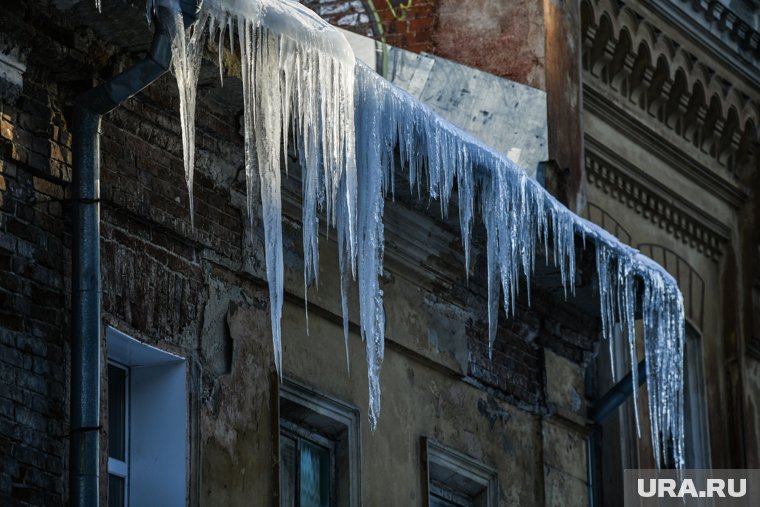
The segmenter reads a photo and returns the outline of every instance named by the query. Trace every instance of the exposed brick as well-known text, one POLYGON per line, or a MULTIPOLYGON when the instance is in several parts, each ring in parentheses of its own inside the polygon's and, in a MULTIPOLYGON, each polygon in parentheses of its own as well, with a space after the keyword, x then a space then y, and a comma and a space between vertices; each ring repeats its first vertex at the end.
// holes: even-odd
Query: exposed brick
POLYGON ((10 117, 4 114, 3 117, 0 121, 0 137, 9 141, 14 141, 14 129, 13 125, 10 121, 10 117))
POLYGON ((41 357, 45 357, 47 353, 47 348, 48 346, 46 342, 38 338, 25 334, 18 334, 16 340, 16 345, 19 350, 41 357))
POLYGON ((15 331, 22 331, 24 328, 24 320, 22 316, 7 310, 0 310, 0 326, 8 330, 15 331))
POLYGON ((33 430, 43 433, 47 431, 47 421, 45 417, 24 407, 18 406, 17 405, 15 413, 15 420, 22 425, 33 430))

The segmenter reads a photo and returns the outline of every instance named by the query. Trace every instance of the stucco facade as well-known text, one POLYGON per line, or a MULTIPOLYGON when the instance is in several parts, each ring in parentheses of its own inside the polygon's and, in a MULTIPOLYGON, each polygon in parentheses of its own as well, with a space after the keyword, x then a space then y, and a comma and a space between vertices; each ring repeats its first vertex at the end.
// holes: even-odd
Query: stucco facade
MULTIPOLYGON (((285 305, 283 311, 283 380, 275 373, 260 212, 249 222, 246 212, 239 63, 226 53, 224 87, 220 86, 211 44, 200 77, 196 146, 195 225, 191 227, 184 176, 176 83, 168 74, 104 118, 101 134, 100 235, 103 295, 100 496, 104 506, 109 494, 108 334, 111 329, 177 357, 186 364, 186 474, 184 506, 279 505, 283 463, 280 452, 282 420, 295 420, 283 385, 290 383, 344 407, 359 431, 349 455, 359 460, 358 472, 337 471, 335 505, 428 505, 433 461, 426 443, 431 440, 494 472, 497 505, 589 505, 601 464, 646 465, 646 443, 633 455, 622 437, 632 420, 623 410, 614 416, 616 452, 589 457, 589 442, 601 429, 588 416, 606 387, 598 372, 607 353, 601 337, 592 246, 579 252, 578 297, 565 299, 558 271, 538 260, 530 306, 522 293, 514 317, 501 316, 493 357, 489 359, 483 230, 478 223, 470 276, 466 276, 459 228, 400 185, 394 200, 386 200, 384 293, 387 346, 381 375, 382 411, 376 431, 370 430, 364 344, 359 334, 356 286, 351 286, 348 358, 344 347, 335 235, 320 236, 320 285, 308 288, 308 314, 304 302, 300 172, 293 150, 284 182, 285 305)), ((759 457, 760 377, 758 335, 758 144, 757 19, 742 32, 730 6, 720 7, 724 23, 714 23, 682 1, 670 12, 642 0, 619 5, 607 0, 526 2, 408 2, 404 12, 397 2, 304 2, 334 24, 412 51, 428 52, 544 90, 549 142, 545 184, 559 199, 671 269, 684 291, 688 320, 700 337, 712 467, 754 467, 759 457), (702 102, 691 100, 698 88, 702 102)), ((72 138, 67 107, 80 92, 126 68, 144 53, 151 38, 141 5, 105 0, 100 14, 91 1, 4 1, 0 16, 0 355, 0 503, 12 505, 65 505, 69 499, 70 307, 72 138)))
MULTIPOLYGON (((704 382, 710 464, 717 468, 752 468, 757 465, 757 358, 752 345, 757 336, 756 322, 758 249, 757 193, 759 180, 757 150, 758 99, 757 5, 750 2, 712 3, 708 5, 673 2, 666 5, 653 2, 590 2, 581 2, 584 22, 584 126, 589 216, 632 245, 646 251, 676 275, 685 298, 688 320, 699 336, 699 360, 704 362, 704 382)), ((637 456, 629 466, 639 466, 637 456)))
MULTIPOLYGON (((283 377, 354 408, 359 417, 361 462, 359 486, 363 505, 419 505, 427 503, 425 438, 433 440, 496 471, 496 497, 500 505, 585 504, 587 499, 583 371, 597 340, 598 322, 589 307, 563 302, 558 273, 548 269, 534 286, 533 306, 522 296, 515 319, 503 318, 491 360, 488 356, 483 252, 480 238, 467 282, 458 230, 401 189, 386 208, 385 299, 387 350, 381 378, 383 409, 378 428, 372 432, 367 421, 367 387, 364 351, 356 323, 357 297, 352 293, 348 373, 340 320, 340 299, 334 239, 320 241, 320 285, 309 290, 308 326, 304 307, 300 223, 300 187, 298 166, 292 162, 284 188, 286 291, 283 325, 283 377)), ((268 505, 278 500, 279 381, 274 371, 260 217, 248 225, 242 166, 239 90, 233 57, 226 65, 232 74, 221 89, 212 64, 202 71, 198 116, 195 228, 191 227, 183 176, 176 85, 167 75, 104 119, 101 134, 101 250, 102 302, 101 502, 107 502, 109 441, 108 337, 112 330, 185 360, 187 375, 187 477, 185 502, 190 505, 268 505)), ((2 499, 15 505, 62 505, 68 501, 69 309, 71 138, 66 102, 92 83, 93 68, 100 80, 132 63, 151 37, 140 9, 105 3, 101 14, 88 2, 61 4, 67 15, 61 18, 43 2, 18 2, 3 11, 3 41, 25 69, 2 103, 3 260, 3 330, 2 499)), ((588 251, 578 285, 592 287, 594 278, 588 251)))

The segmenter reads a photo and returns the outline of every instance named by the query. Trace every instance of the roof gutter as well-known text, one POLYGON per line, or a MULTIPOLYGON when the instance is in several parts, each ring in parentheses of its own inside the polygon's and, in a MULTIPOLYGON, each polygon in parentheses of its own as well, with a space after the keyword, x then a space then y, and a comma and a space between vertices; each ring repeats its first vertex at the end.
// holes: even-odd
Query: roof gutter
POLYGON ((99 505, 100 429, 101 329, 100 220, 99 200, 100 196, 100 118, 152 83, 169 70, 172 57, 170 28, 174 22, 173 13, 179 3, 185 25, 189 27, 197 18, 202 0, 158 0, 155 21, 155 30, 149 53, 145 58, 109 81, 85 92, 75 98, 71 109, 73 166, 72 197, 72 319, 71 342, 70 451, 70 506, 93 507, 99 505))

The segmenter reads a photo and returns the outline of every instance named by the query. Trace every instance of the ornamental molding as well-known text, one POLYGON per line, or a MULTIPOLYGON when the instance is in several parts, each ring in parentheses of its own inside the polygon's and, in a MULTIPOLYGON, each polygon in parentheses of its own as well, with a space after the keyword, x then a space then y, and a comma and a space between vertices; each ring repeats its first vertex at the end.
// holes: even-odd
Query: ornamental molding
POLYGON ((634 111, 640 122, 664 125, 669 138, 685 152, 698 150, 700 156, 711 160, 710 169, 729 178, 743 180, 757 170, 760 120, 760 92, 756 87, 744 85, 737 77, 710 66, 643 16, 618 0, 581 0, 583 41, 582 60, 586 87, 609 90, 621 98, 619 108, 634 111))
MULTIPOLYGON (((705 47, 712 55, 726 65, 730 66, 731 70, 755 87, 760 86, 760 76, 757 71, 760 70, 760 32, 746 21, 739 12, 735 12, 718 0, 675 0, 671 1, 651 0, 637 0, 640 5, 648 9, 678 29, 679 33, 693 44, 705 47)), ((756 0, 745 0, 749 5, 744 9, 759 9, 760 3, 756 0)))
POLYGON ((746 202, 748 195, 747 191, 736 179, 713 170, 708 164, 694 156, 693 149, 688 146, 683 146, 656 131, 641 121, 630 111, 621 108, 610 98, 610 94, 584 83, 584 109, 600 118, 614 130, 622 133, 633 142, 664 162, 671 168, 715 195, 734 208, 738 209, 746 202))
POLYGON ((622 203, 635 212, 667 232, 681 242, 695 249, 710 259, 719 260, 730 237, 730 228, 669 189, 662 186, 649 175, 594 139, 586 136, 585 164, 588 182, 606 194, 622 203))

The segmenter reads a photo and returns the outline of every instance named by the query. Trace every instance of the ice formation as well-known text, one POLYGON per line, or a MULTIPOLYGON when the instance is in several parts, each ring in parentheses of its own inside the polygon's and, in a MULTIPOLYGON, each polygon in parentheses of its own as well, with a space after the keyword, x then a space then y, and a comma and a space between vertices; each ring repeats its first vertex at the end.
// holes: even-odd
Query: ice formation
POLYGON ((357 174, 355 157, 353 88, 355 59, 343 35, 332 29, 310 10, 295 2, 274 0, 249 1, 239 0, 208 0, 203 9, 208 12, 210 30, 217 32, 219 51, 223 51, 226 31, 231 38, 231 49, 240 53, 244 102, 244 131, 249 220, 253 220, 253 183, 258 167, 265 240, 266 271, 270 289, 270 305, 276 369, 281 376, 282 369, 280 324, 283 300, 283 260, 281 206, 281 162, 286 154, 291 119, 297 142, 296 147, 302 167, 303 197, 304 293, 318 276, 318 253, 319 209, 324 211, 329 225, 339 228, 341 266, 353 268, 356 251, 357 174), (231 37, 235 29, 238 37, 237 43, 231 37))
POLYGON ((207 17, 207 12, 203 11, 198 22, 185 31, 182 16, 178 12, 174 16, 174 23, 170 28, 172 36, 172 64, 178 87, 180 99, 180 119, 183 144, 183 155, 185 174, 188 192, 191 223, 194 227, 193 184, 193 179, 195 160, 195 114, 198 76, 200 71, 202 54, 205 43, 205 32, 204 28, 207 17))
MULTIPOLYGON (((466 267, 469 271, 470 241, 474 212, 479 212, 486 229, 489 341, 492 347, 497 327, 498 304, 512 315, 522 277, 528 291, 538 248, 559 267, 566 294, 574 292, 576 236, 594 239, 603 334, 612 347, 615 328, 622 329, 630 352, 634 394, 638 386, 634 320, 639 306, 643 325, 652 443, 657 463, 672 457, 675 467, 683 467, 683 301, 674 279, 660 266, 567 209, 506 158, 450 124, 361 64, 356 64, 345 38, 300 4, 290 0, 206 0, 203 8, 208 14, 191 33, 202 32, 205 19, 223 51, 225 32, 241 57, 244 104, 245 151, 249 214, 253 218, 253 177, 259 171, 276 369, 281 372, 280 324, 283 296, 283 258, 280 189, 282 160, 287 151, 289 123, 292 119, 303 179, 304 286, 316 280, 318 263, 318 210, 324 210, 329 224, 337 227, 345 339, 348 335, 346 287, 351 276, 359 281, 361 330, 366 346, 370 395, 369 420, 374 429, 380 413, 380 369, 383 358, 385 320, 380 283, 383 255, 383 211, 385 194, 393 188, 394 158, 398 153, 402 166, 408 170, 409 184, 438 199, 444 215, 456 188, 466 267), (231 37, 234 29, 239 37, 236 45, 231 37)), ((194 58, 194 53, 175 43, 175 59, 194 58)), ((178 79, 183 68, 193 68, 194 62, 174 63, 178 79)), ((183 128, 183 142, 192 141, 183 128)))
MULTIPOLYGON (((653 447, 658 464, 666 449, 672 448, 675 466, 683 466, 682 359, 684 314, 681 294, 674 279, 658 265, 635 250, 622 244, 599 227, 573 214, 504 156, 494 151, 442 119, 412 97, 378 76, 360 63, 357 67, 357 150, 360 181, 387 180, 392 177, 394 150, 398 150, 402 166, 408 169, 410 186, 425 185, 428 194, 440 200, 442 214, 446 212, 456 182, 460 224, 467 263, 473 215, 478 210, 485 226, 488 293, 489 345, 493 346, 497 325, 498 306, 501 301, 507 314, 513 313, 521 277, 525 278, 528 291, 537 251, 541 247, 559 268, 566 291, 574 292, 576 237, 594 240, 604 338, 615 345, 613 330, 619 325, 630 349, 634 394, 638 385, 635 329, 638 288, 642 293, 642 315, 653 447), (379 173, 375 176, 365 176, 364 172, 379 173)), ((360 184, 359 217, 366 213, 377 213, 377 228, 381 234, 382 204, 361 199, 365 188, 360 184)), ((360 270, 360 291, 377 293, 371 310, 361 307, 363 327, 366 313, 381 305, 382 290, 364 281, 360 270)), ((371 354, 368 341, 368 367, 372 375, 377 368, 373 361, 381 360, 383 355, 371 354)), ((370 247, 382 254, 382 240, 380 236, 370 247)), ((371 410, 379 410, 379 402, 371 397, 371 410)), ((360 235, 359 251, 366 247, 364 235, 360 235)), ((364 305, 370 296, 363 296, 359 304, 364 305)), ((374 195, 382 195, 379 188, 373 187, 374 195)), ((361 257, 359 270, 366 262, 361 257)))

